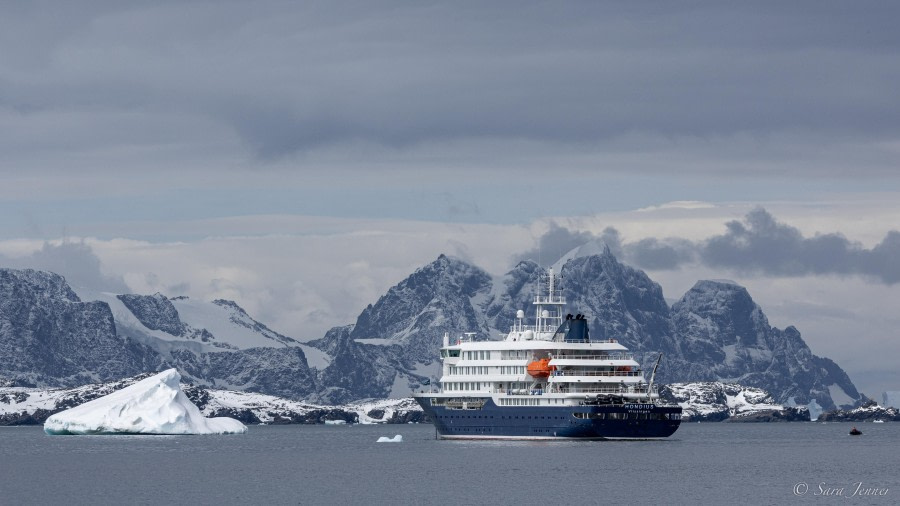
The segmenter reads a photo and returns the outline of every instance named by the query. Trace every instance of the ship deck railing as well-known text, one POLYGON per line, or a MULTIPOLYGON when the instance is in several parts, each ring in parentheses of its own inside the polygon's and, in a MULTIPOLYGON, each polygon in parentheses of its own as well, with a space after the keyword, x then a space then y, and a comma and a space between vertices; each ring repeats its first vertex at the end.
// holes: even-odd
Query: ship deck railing
POLYGON ((582 371, 562 370, 552 371, 551 376, 555 377, 562 376, 586 376, 609 377, 635 377, 644 375, 641 371, 582 371))
MULTIPOLYGON (((647 386, 638 386, 624 387, 602 387, 586 388, 570 389, 563 393, 596 393, 619 394, 647 394, 648 390, 647 386)), ((655 384, 649 392, 650 394, 658 394, 658 388, 655 384)))
POLYGON ((633 353, 609 354, 587 355, 562 353, 564 354, 551 354, 551 359, 562 359, 597 360, 633 360, 634 356, 633 353))
POLYGON ((619 340, 615 339, 566 339, 566 333, 561 332, 554 335, 555 336, 551 339, 553 342, 574 343, 588 343, 611 344, 617 344, 619 340))
POLYGON ((541 326, 533 325, 511 325, 510 328, 510 332, 522 332, 530 330, 537 334, 546 334, 555 333, 558 328, 558 325, 545 325, 541 326))
MULTIPOLYGON (((581 394, 590 393, 595 394, 599 393, 612 394, 639 394, 644 395, 648 393, 648 387, 646 385, 642 386, 620 387, 622 386, 610 387, 576 388, 553 389, 552 391, 541 389, 506 389, 493 392, 505 395, 533 395, 556 394, 581 394)), ((658 389, 655 384, 650 391, 651 394, 658 394, 658 389)))
MULTIPOLYGON (((644 395, 648 393, 648 389, 647 385, 641 385, 627 386, 623 387, 621 385, 614 387, 573 388, 571 387, 560 389, 555 388, 551 391, 543 389, 507 389, 488 391, 462 391, 438 389, 427 393, 460 395, 479 394, 489 395, 498 394, 512 396, 556 394, 640 394, 644 395)), ((658 394, 658 386, 654 385, 650 390, 649 394, 658 394)))

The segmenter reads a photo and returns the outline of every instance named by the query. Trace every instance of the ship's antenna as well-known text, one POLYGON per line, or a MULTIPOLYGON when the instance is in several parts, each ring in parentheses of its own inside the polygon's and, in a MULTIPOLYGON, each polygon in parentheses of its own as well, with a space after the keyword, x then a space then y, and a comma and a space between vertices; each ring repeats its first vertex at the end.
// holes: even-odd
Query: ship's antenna
POLYGON ((650 382, 649 382, 647 394, 648 400, 651 398, 652 387, 654 383, 656 372, 662 357, 662 353, 660 353, 652 372, 650 382))

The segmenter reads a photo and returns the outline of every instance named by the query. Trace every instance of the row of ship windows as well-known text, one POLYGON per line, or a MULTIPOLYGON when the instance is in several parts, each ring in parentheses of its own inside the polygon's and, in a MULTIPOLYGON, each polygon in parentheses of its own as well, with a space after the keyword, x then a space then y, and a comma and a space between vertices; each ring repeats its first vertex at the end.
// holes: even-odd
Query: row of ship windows
POLYGON ((478 366, 468 366, 456 367, 454 366, 449 368, 448 375, 458 375, 489 374, 499 372, 499 374, 506 375, 521 375, 526 373, 526 366, 502 366, 498 367, 478 366))
MULTIPOLYGON (((492 383, 488 382, 443 382, 443 389, 447 391, 475 391, 486 390, 491 388, 492 383)), ((509 382, 507 389, 527 389, 530 383, 522 382, 509 382)), ((500 384, 499 388, 504 390, 504 384, 500 384)))
MULTIPOLYGON (((462 359, 467 360, 490 360, 497 357, 498 352, 500 360, 523 360, 531 357, 531 351, 527 350, 503 350, 499 351, 483 350, 477 350, 462 352, 462 359)), ((459 350, 442 350, 442 357, 455 357, 459 356, 459 350)))
POLYGON ((681 420, 681 414, 675 413, 619 413, 615 412, 611 413, 588 413, 578 412, 573 415, 579 419, 624 420, 624 419, 641 420, 681 420))
POLYGON ((547 405, 564 404, 564 399, 548 398, 550 399, 530 398, 499 398, 500 405, 507 406, 536 405, 547 405))

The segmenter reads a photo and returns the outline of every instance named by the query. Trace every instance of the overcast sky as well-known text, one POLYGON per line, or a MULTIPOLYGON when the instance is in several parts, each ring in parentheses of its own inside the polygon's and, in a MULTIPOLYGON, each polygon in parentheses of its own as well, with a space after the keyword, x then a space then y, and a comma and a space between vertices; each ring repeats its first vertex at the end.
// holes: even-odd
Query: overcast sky
POLYGON ((498 275, 525 255, 550 263, 580 240, 609 239, 624 261, 647 270, 675 300, 700 277, 728 277, 745 284, 776 326, 797 325, 815 353, 835 359, 869 396, 900 387, 897 308, 900 292, 900 103, 896 92, 900 76, 900 7, 891 2, 760 2, 726 5, 721 2, 438 2, 33 2, 5 2, 0 8, 0 257, 5 266, 55 268, 81 284, 103 289, 234 298, 267 324, 302 339, 316 338, 330 326, 352 322, 360 310, 416 268, 445 252, 466 258, 498 275))

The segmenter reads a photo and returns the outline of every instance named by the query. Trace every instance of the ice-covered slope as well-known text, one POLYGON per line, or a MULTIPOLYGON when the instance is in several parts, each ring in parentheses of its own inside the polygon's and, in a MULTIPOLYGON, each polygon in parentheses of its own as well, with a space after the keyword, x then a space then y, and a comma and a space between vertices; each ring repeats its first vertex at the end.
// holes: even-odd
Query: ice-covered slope
POLYGON ((210 302, 179 296, 170 299, 159 293, 153 295, 117 294, 76 288, 82 299, 101 301, 108 304, 114 316, 116 324, 127 330, 124 334, 139 335, 150 338, 143 341, 161 352, 183 344, 194 350, 212 351, 223 350, 243 350, 253 348, 269 348, 296 347, 302 349, 310 367, 326 368, 331 360, 328 354, 275 331, 253 318, 234 301, 220 299, 210 302))
POLYGON ((205 418, 197 407, 185 396, 180 387, 181 375, 174 369, 169 369, 117 391, 51 416, 45 421, 44 430, 49 434, 233 434, 246 432, 246 427, 236 420, 229 418, 205 418))

